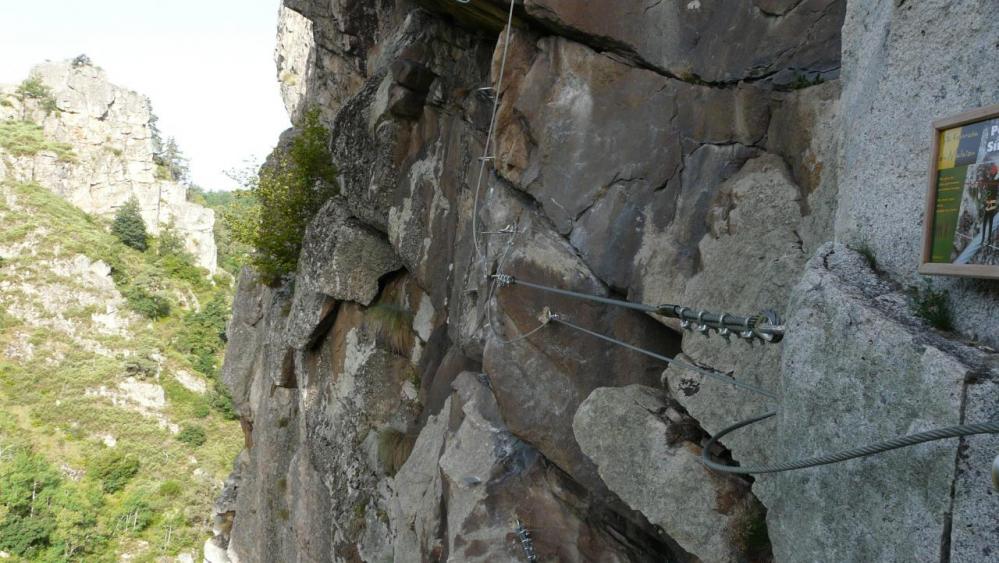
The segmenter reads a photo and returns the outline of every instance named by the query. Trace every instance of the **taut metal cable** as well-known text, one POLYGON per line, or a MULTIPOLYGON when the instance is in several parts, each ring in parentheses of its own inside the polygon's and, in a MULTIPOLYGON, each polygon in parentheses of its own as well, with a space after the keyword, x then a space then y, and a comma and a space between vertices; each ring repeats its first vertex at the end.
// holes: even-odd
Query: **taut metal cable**
POLYGON ((731 466, 713 461, 708 454, 712 446, 731 432, 775 416, 777 412, 769 412, 762 415, 738 422, 716 433, 704 446, 701 459, 706 466, 714 470, 736 474, 758 474, 784 472, 842 462, 852 459, 869 456, 922 443, 950 438, 982 434, 999 434, 999 421, 946 427, 899 437, 864 446, 796 461, 763 466, 731 466))
MULTIPOLYGON (((869 456, 922 443, 950 438, 982 434, 999 434, 999 421, 952 426, 899 437, 868 445, 805 459, 764 466, 733 466, 719 463, 711 459, 709 453, 714 445, 727 435, 739 429, 776 416, 777 410, 738 422, 718 432, 703 446, 701 460, 708 468, 722 472, 736 474, 758 474, 783 472, 842 462, 852 459, 869 456)), ((550 320, 608 342, 652 357, 673 365, 694 371, 712 379, 777 400, 776 395, 762 388, 739 381, 719 371, 701 367, 655 353, 585 328, 570 322, 556 314, 550 314, 550 320)), ((999 457, 993 466, 993 479, 999 491, 999 457)))
POLYGON ((519 279, 507 274, 498 273, 493 276, 501 285, 519 285, 564 296, 676 318, 681 321, 681 327, 688 330, 695 330, 707 336, 709 328, 718 331, 719 335, 727 339, 731 333, 751 341, 758 338, 766 342, 777 343, 783 338, 785 328, 776 313, 768 310, 753 316, 744 316, 725 313, 715 313, 672 304, 651 305, 616 299, 547 286, 519 279))
POLYGON ((472 216, 472 223, 473 245, 475 249, 477 258, 481 259, 482 255, 478 238, 477 219, 481 187, 485 170, 486 162, 495 158, 495 155, 490 155, 490 147, 492 143, 498 110, 499 99, 505 72, 505 67, 511 36, 514 11, 516 0, 510 0, 510 6, 506 30, 506 34, 499 73, 496 84, 493 90, 494 101, 482 157, 480 159, 480 167, 475 189, 472 216))
POLYGON ((727 374, 714 370, 709 369, 656 353, 633 345, 614 338, 585 328, 575 324, 556 314, 552 313, 549 318, 553 321, 589 335, 662 361, 668 365, 673 364, 694 371, 717 381, 776 400, 777 396, 773 393, 760 387, 737 380, 727 374))

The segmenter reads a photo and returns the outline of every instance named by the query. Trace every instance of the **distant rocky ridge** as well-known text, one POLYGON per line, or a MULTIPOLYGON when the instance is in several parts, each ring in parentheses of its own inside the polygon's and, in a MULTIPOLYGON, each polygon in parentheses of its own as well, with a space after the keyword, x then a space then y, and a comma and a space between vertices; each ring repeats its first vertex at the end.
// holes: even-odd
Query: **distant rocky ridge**
POLYGON ((215 218, 212 210, 186 200, 187 188, 180 183, 156 177, 150 103, 146 96, 110 83, 102 69, 87 62, 43 62, 32 69, 31 74, 51 90, 55 108, 47 107, 39 100, 17 95, 17 85, 0 85, 0 120, 30 121, 41 125, 47 138, 70 145, 76 157, 72 162, 60 159, 46 150, 30 155, 15 156, 0 150, 0 176, 23 182, 34 182, 57 193, 84 211, 105 217, 110 216, 131 197, 136 196, 149 231, 155 235, 164 227, 172 224, 199 265, 214 273, 217 267, 217 252, 213 231, 215 218))

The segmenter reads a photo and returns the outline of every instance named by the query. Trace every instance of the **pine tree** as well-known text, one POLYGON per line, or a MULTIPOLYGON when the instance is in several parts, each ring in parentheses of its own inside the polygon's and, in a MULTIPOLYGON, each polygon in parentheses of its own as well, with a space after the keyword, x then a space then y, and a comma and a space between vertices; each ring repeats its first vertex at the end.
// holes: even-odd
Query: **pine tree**
POLYGON ((117 211, 111 230, 113 234, 126 245, 141 251, 146 251, 148 244, 148 237, 145 224, 141 216, 139 204, 134 196, 117 211))

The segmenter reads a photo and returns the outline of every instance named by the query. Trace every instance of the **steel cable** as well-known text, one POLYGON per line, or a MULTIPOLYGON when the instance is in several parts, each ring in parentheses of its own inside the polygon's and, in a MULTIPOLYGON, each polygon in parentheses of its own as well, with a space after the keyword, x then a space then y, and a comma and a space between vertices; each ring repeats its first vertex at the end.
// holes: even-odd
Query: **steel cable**
POLYGON ((512 24, 516 0, 510 0, 510 6, 506 30, 506 34, 499 73, 496 84, 493 89, 494 101, 482 157, 480 159, 480 168, 474 194, 472 217, 472 225, 473 243, 478 259, 482 258, 478 237, 477 220, 481 187, 487 161, 496 156, 489 155, 497 117, 499 101, 505 70, 506 61, 511 38, 512 24))
POLYGON ((715 443, 734 431, 775 416, 777 412, 773 411, 762 415, 738 422, 716 433, 704 446, 701 459, 706 466, 717 471, 736 474, 757 474, 785 472, 841 462, 857 458, 870 456, 897 449, 937 440, 981 434, 999 434, 999 421, 953 426, 902 436, 868 445, 805 459, 764 466, 732 466, 716 462, 711 459, 709 453, 715 443))

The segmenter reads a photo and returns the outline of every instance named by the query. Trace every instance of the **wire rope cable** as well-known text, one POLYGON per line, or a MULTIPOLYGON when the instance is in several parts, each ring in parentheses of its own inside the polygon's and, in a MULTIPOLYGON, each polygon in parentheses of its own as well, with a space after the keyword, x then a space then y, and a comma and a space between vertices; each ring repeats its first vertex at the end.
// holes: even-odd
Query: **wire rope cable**
POLYGON ((577 325, 555 314, 552 320, 558 323, 597 338, 662 361, 669 365, 675 365, 701 374, 706 377, 774 400, 778 397, 773 393, 758 386, 740 381, 722 372, 710 369, 659 354, 577 325))
POLYGON ((874 455, 931 441, 981 434, 999 434, 999 421, 953 426, 902 436, 863 446, 795 461, 763 466, 733 466, 720 463, 711 459, 709 453, 713 446, 725 436, 739 429, 776 416, 776 410, 728 426, 711 437, 702 450, 701 460, 708 468, 722 472, 736 474, 759 474, 783 472, 821 466, 874 455))
POLYGON ((475 249, 477 258, 481 259, 482 255, 479 240, 477 217, 478 213, 481 188, 487 161, 493 159, 496 155, 490 156, 490 149, 494 135, 499 103, 499 99, 505 72, 505 68, 511 37, 513 17, 516 0, 510 0, 510 7, 507 22, 506 33, 498 78, 493 91, 494 100, 486 139, 483 151, 483 155, 480 159, 480 167, 475 189, 472 213, 472 223, 473 245, 475 249))
MULTIPOLYGON (((764 466, 733 466, 711 460, 710 451, 723 437, 737 430, 776 416, 777 411, 770 412, 735 423, 713 435, 703 447, 701 461, 712 470, 735 474, 759 474, 784 472, 832 464, 928 442, 951 438, 982 434, 999 434, 999 421, 952 426, 894 438, 876 443, 800 460, 764 466)), ((697 372, 712 379, 776 400, 776 395, 762 388, 739 381, 724 373, 694 365, 674 358, 670 358, 580 326, 554 315, 553 321, 624 348, 697 372)))

